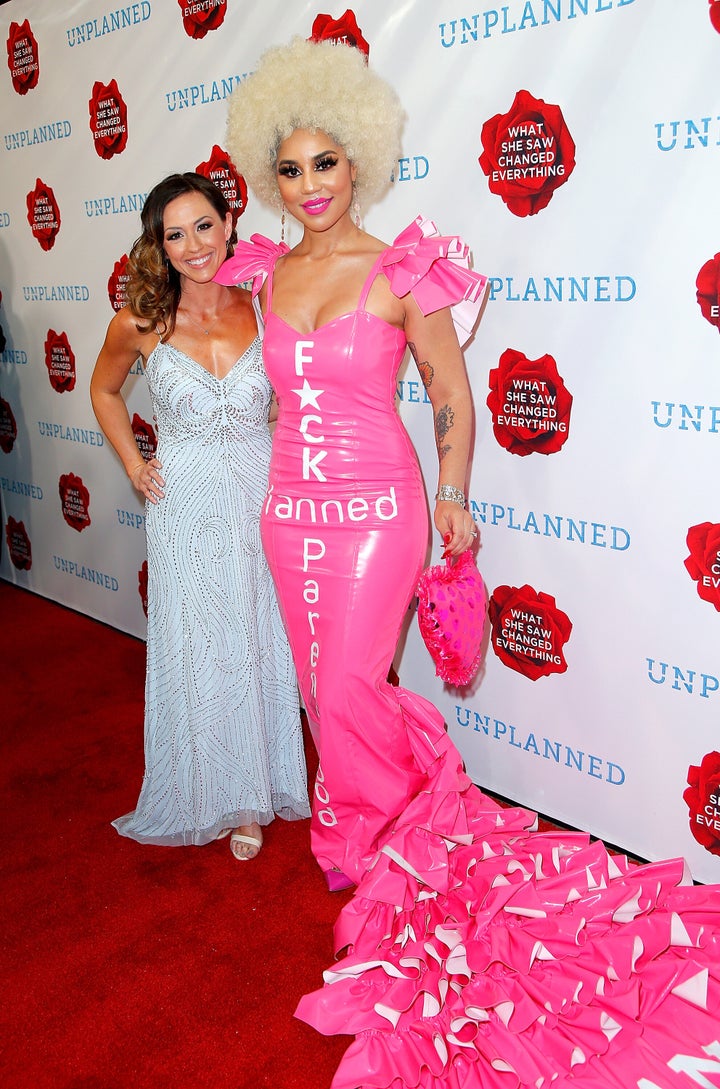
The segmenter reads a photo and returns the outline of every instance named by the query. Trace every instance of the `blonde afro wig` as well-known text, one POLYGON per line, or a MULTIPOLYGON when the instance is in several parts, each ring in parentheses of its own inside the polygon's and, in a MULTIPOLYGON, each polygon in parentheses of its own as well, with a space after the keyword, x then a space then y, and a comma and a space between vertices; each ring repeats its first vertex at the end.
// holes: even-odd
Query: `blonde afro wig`
POLYGON ((276 178, 276 162, 279 145, 298 128, 324 132, 343 149, 357 169, 356 185, 359 199, 365 204, 376 200, 389 188, 401 149, 400 140, 404 114, 395 91, 367 66, 364 56, 355 47, 329 42, 316 43, 295 37, 288 45, 270 48, 261 57, 257 67, 230 96, 227 129, 227 148, 235 165, 260 200, 277 208, 281 205, 276 178))

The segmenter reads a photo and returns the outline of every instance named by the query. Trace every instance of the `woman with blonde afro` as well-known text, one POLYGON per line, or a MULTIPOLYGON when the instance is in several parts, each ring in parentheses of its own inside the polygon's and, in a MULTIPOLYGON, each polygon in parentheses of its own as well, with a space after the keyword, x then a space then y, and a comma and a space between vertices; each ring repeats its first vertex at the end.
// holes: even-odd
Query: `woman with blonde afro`
POLYGON ((296 220, 303 234, 293 249, 256 235, 218 273, 223 283, 253 279, 253 294, 264 324, 263 359, 280 404, 261 528, 320 761, 314 789, 311 842, 330 889, 358 886, 335 926, 336 947, 346 955, 325 974, 325 987, 301 1000, 297 1014, 324 1033, 357 1034, 332 1084, 337 1089, 483 1089, 685 1084, 667 1063, 676 1045, 717 1056, 720 947, 717 910, 683 883, 682 863, 633 869, 584 835, 546 836, 535 833, 534 814, 500 807, 471 784, 435 706, 386 679, 428 547, 427 499, 418 461, 395 407, 396 375, 409 348, 430 400, 439 463, 431 517, 451 560, 472 548, 477 533, 465 497, 473 409, 459 339, 473 329, 486 279, 470 270, 466 245, 418 216, 389 246, 360 228, 356 208, 382 195, 397 164, 402 114, 396 95, 353 48, 299 40, 267 52, 231 100, 227 148, 256 195, 296 220))
POLYGON ((355 48, 296 40, 288 46, 269 50, 231 97, 227 138, 230 155, 258 197, 292 217, 302 228, 302 240, 291 250, 254 236, 220 272, 225 283, 255 272, 255 291, 265 323, 264 361, 279 400, 268 497, 263 510, 263 540, 285 618, 305 706, 320 756, 312 829, 313 850, 331 885, 358 882, 390 820, 404 808, 420 780, 399 695, 386 681, 399 632, 429 545, 426 500, 418 463, 394 406, 394 381, 409 342, 433 406, 439 459, 435 521, 449 555, 458 556, 477 535, 464 499, 473 411, 466 374, 449 306, 468 294, 478 306, 485 278, 453 265, 444 255, 456 240, 439 238, 432 225, 418 220, 394 248, 366 233, 357 223, 357 205, 379 198, 390 185, 399 154, 403 111, 389 84, 373 73, 355 48), (420 300, 396 287, 413 263, 420 266, 420 300), (422 301, 436 295, 429 310, 422 301))

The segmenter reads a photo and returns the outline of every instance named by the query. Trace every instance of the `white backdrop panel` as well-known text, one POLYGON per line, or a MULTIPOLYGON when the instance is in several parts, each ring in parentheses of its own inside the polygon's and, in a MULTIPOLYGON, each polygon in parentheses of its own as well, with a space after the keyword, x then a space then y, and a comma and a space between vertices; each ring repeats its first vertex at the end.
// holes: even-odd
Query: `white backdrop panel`
MULTIPOLYGON (((467 6, 444 0, 409 0, 392 6, 360 0, 351 9, 370 48, 370 64, 395 85, 409 114, 394 188, 381 205, 366 212, 367 229, 389 241, 419 212, 469 241, 476 267, 493 278, 484 317, 466 353, 478 420, 469 496, 483 538, 478 562, 497 607, 507 586, 555 599, 547 656, 564 658, 568 669, 531 679, 532 655, 524 652, 510 667, 489 625, 484 667, 474 687, 461 694, 437 682, 413 621, 397 663, 403 682, 438 702, 475 781, 649 858, 684 853, 701 881, 720 878, 720 823, 710 786, 691 812, 683 798, 689 767, 701 764, 719 778, 720 594, 713 596, 712 547, 702 559, 707 601, 685 567, 690 527, 720 522, 716 467, 720 418, 719 326, 703 316, 696 298, 697 273, 720 249, 717 190, 720 120, 716 89, 720 42, 701 0, 680 6, 673 0, 520 0, 467 6), (557 106, 576 150, 574 168, 535 215, 514 215, 478 164, 486 122, 508 112, 519 90, 536 99, 545 125, 557 106), (573 401, 568 431, 553 453, 510 453, 498 440, 488 400, 491 372, 510 348, 531 362, 550 355, 573 401), (561 613, 573 627, 566 641, 560 638, 561 613)), ((147 191, 167 173, 198 168, 224 140, 227 94, 267 45, 308 34, 322 8, 295 0, 207 0, 197 5, 151 0, 125 5, 14 0, 0 7, 0 27, 20 65, 6 71, 0 110, 2 185, 0 192, 0 321, 7 343, 0 359, 0 473, 3 534, 1 576, 141 637, 145 621, 138 581, 145 555, 142 507, 93 420, 88 380, 111 313, 107 281, 139 232, 139 208, 147 191), (90 117, 95 85, 114 88, 128 117, 109 157, 97 155, 90 117), (28 199, 40 183, 52 191, 61 218, 51 246, 43 249, 28 224, 28 199), (49 381, 45 344, 50 330, 65 335, 75 359, 75 386, 61 391, 49 381)), ((433 493, 436 476, 431 413, 413 368, 404 368, 398 400, 433 493)), ((279 223, 250 196, 238 232, 279 235, 279 223)), ((126 390, 131 413, 153 423, 143 378, 131 375, 126 390)))

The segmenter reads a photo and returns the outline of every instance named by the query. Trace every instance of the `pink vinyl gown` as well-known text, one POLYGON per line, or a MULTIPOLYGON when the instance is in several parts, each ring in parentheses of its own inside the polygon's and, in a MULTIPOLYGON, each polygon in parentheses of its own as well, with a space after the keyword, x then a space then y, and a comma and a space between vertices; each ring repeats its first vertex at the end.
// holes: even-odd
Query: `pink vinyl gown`
POLYGON ((386 677, 427 548, 427 507, 417 460, 394 405, 396 375, 406 349, 405 334, 364 309, 374 276, 385 275, 398 297, 410 290, 424 313, 449 305, 468 331, 481 299, 485 279, 467 270, 467 250, 458 238, 440 238, 430 222, 418 219, 382 254, 369 276, 355 310, 301 336, 271 310, 274 261, 288 249, 259 236, 240 246, 218 276, 224 283, 253 279, 255 295, 268 278, 263 356, 280 405, 261 529, 319 758, 311 828, 312 849, 323 871, 343 874, 358 887, 335 924, 336 964, 324 974, 324 987, 302 999, 296 1014, 323 1033, 356 1035, 332 1082, 332 1089, 599 1089, 691 1089, 696 1085, 720 1088, 720 891, 692 885, 682 859, 637 867, 581 834, 539 834, 534 813, 500 807, 470 782, 437 710, 423 698, 388 683, 386 677))

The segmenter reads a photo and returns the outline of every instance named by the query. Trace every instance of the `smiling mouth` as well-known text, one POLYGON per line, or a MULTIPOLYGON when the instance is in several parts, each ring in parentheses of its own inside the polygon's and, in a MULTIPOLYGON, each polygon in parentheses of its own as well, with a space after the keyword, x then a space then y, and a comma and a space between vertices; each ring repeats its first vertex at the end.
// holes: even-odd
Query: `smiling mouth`
POLYGON ((331 198, 317 198, 304 203, 302 206, 305 212, 310 215, 318 215, 325 211, 331 202, 331 198))
POLYGON ((188 259, 186 263, 194 267, 201 267, 210 261, 212 255, 209 254, 199 258, 188 259))

